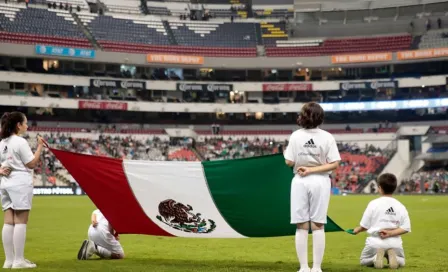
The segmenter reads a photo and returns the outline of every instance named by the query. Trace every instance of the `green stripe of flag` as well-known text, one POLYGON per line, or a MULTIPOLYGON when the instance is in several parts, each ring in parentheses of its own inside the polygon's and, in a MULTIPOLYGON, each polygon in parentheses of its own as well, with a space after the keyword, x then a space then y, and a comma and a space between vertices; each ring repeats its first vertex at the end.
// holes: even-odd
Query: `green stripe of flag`
MULTIPOLYGON (((290 168, 285 165, 283 156, 280 154, 267 156, 250 158, 246 159, 219 161, 203 162, 206 179, 213 199, 218 209, 228 224, 241 234, 250 237, 290 236, 295 233, 295 226, 290 224, 290 190, 293 174, 290 168)), ((328 223, 325 228, 326 232, 344 231, 334 221, 328 218, 328 223)))

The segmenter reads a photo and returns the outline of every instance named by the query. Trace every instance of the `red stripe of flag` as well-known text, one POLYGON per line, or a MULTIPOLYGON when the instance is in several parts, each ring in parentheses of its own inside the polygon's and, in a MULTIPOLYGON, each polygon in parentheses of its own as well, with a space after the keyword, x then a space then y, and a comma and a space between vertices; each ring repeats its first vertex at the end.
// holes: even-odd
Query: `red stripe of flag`
POLYGON ((50 148, 50 149, 74 178, 96 206, 102 212, 118 233, 123 234, 142 234, 162 236, 172 236, 152 222, 150 218, 146 215, 142 208, 136 199, 130 187, 123 168, 123 160, 74 153, 50 148))

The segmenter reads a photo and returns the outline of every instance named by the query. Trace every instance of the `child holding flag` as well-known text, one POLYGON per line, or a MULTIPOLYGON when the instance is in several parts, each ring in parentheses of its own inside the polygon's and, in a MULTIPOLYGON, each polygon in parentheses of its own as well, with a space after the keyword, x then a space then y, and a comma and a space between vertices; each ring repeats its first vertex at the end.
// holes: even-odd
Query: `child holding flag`
POLYGON ((374 267, 380 269, 384 267, 384 257, 387 257, 390 269, 396 269, 405 265, 405 258, 401 236, 411 231, 411 224, 407 209, 404 205, 392 196, 397 187, 397 178, 392 174, 387 173, 378 177, 377 181, 381 197, 374 200, 369 203, 365 211, 361 221, 360 226, 354 229, 347 230, 348 233, 355 235, 361 232, 367 231, 370 236, 366 239, 366 243, 360 258, 361 265, 374 267))
POLYGON ((78 253, 78 260, 86 260, 90 258, 95 254, 102 258, 107 259, 124 259, 124 252, 122 247, 119 241, 119 235, 115 231, 108 221, 101 212, 100 210, 95 210, 91 216, 91 224, 88 231, 88 236, 89 240, 85 240, 82 245, 78 253))
POLYGON ((291 224, 297 225, 295 240, 297 254, 300 264, 300 268, 299 272, 322 272, 321 267, 325 249, 325 236, 324 227, 327 222, 327 213, 329 205, 331 190, 331 186, 330 173, 337 168, 341 159, 335 139, 330 133, 319 128, 324 119, 324 111, 319 104, 311 102, 303 106, 298 119, 298 125, 303 128, 294 132, 290 137, 289 143, 284 153, 285 162, 288 166, 293 167, 294 176, 291 186, 291 224), (313 268, 310 269, 308 263, 308 236, 310 225, 313 233, 313 268))

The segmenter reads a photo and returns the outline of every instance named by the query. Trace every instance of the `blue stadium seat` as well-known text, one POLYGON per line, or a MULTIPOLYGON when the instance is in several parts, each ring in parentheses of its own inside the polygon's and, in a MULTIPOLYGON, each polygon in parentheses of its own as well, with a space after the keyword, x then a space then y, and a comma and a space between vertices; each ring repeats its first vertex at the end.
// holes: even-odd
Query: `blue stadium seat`
POLYGON ((256 38, 256 30, 257 24, 253 23, 235 23, 211 22, 203 23, 205 22, 187 21, 170 21, 169 24, 174 34, 176 40, 179 45, 190 46, 219 47, 256 47, 257 43, 256 38))

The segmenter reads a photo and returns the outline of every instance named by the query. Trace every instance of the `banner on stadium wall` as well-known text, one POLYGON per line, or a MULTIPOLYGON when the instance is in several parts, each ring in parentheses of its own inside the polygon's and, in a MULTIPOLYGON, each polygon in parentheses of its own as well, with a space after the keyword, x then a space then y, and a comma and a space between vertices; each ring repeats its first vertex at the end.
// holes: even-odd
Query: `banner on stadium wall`
POLYGON ((177 91, 205 91, 213 92, 218 91, 233 91, 233 85, 231 84, 207 84, 183 83, 177 83, 177 91))
POLYGON ((128 109, 128 103, 126 102, 122 102, 102 101, 82 100, 79 100, 81 101, 78 101, 78 108, 81 109, 103 110, 112 110, 127 111, 128 109))
POLYGON ((355 90, 375 90, 383 88, 397 88, 398 86, 398 82, 396 81, 373 81, 371 82, 346 82, 340 83, 340 90, 346 90, 344 91, 355 90))
POLYGON ((150 63, 174 64, 198 65, 200 65, 204 63, 204 57, 199 56, 177 55, 155 54, 148 54, 147 57, 147 62, 150 63))
POLYGON ((71 186, 48 187, 46 186, 34 186, 33 191, 33 195, 85 195, 85 192, 78 186, 71 187, 71 186))
POLYGON ((66 57, 84 58, 88 58, 92 59, 96 56, 95 50, 89 49, 81 49, 75 48, 61 47, 42 45, 37 45, 36 44, 35 49, 36 54, 41 55, 61 56, 66 57))
POLYGON ((375 53, 359 54, 341 55, 337 55, 331 56, 331 60, 332 64, 344 64, 355 63, 376 62, 382 62, 391 61, 392 59, 392 53, 390 52, 386 52, 382 53, 375 53))
POLYGON ((262 85, 262 90, 265 91, 312 91, 314 86, 310 83, 267 83, 262 85))
POLYGON ((90 86, 99 88, 104 87, 114 88, 131 89, 141 89, 145 90, 147 89, 146 82, 144 81, 138 81, 118 80, 112 80, 94 79, 90 79, 90 86))
POLYGON ((437 48, 433 49, 425 49, 417 50, 405 51, 401 51, 397 52, 397 59, 400 60, 408 60, 421 59, 432 58, 447 57, 448 55, 448 48, 437 48))

